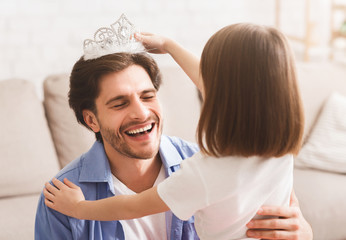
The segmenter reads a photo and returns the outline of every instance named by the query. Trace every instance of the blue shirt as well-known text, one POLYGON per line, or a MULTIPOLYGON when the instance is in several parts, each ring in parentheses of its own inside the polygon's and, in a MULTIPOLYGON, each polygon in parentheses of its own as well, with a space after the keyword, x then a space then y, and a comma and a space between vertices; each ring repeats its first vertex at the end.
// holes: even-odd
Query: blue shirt
MULTIPOLYGON (((36 216, 35 229, 35 240, 68 240, 72 239, 87 240, 125 240, 122 226, 119 221, 99 221, 81 220, 69 217, 47 207, 44 203, 44 197, 42 193, 39 200, 36 216)), ((90 150, 69 164, 58 173, 56 177, 60 180, 67 178, 73 182, 80 186, 87 200, 95 200, 110 197, 115 195, 112 177, 109 162, 102 143, 96 141, 90 150)), ((181 161, 190 157, 199 150, 196 144, 187 142, 175 137, 162 136, 160 146, 159 152, 167 177, 179 169, 181 161)), ((182 221, 172 214, 171 229, 167 229, 172 240, 184 239, 189 240, 194 239, 198 239, 194 226, 194 219, 192 218, 187 221, 182 221)))

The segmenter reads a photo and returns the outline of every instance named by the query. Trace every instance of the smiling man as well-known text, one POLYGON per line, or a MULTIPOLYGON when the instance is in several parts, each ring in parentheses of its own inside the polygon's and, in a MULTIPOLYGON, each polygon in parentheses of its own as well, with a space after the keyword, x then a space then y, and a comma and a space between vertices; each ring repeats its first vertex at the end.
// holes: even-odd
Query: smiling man
MULTIPOLYGON (((70 78, 69 104, 74 111, 78 122, 95 132, 97 140, 90 150, 71 163, 57 174, 58 179, 67 178, 79 185, 85 194, 86 198, 92 200, 104 198, 120 194, 134 194, 145 190, 159 183, 173 172, 179 169, 179 165, 182 160, 191 156, 199 150, 197 146, 173 137, 162 136, 162 119, 160 105, 157 98, 157 94, 161 81, 161 76, 156 62, 147 54, 139 54, 120 53, 107 55, 93 60, 80 59, 73 68, 70 78)), ((45 207, 43 194, 40 199, 36 215, 35 234, 35 239, 174 239, 197 239, 197 235, 194 229, 193 219, 183 221, 173 216, 171 212, 163 213, 132 220, 104 222, 79 220, 68 217, 45 207)))
MULTIPOLYGON (((99 94, 95 101, 95 107, 96 111, 85 109, 83 112, 84 122, 96 133, 100 132, 105 151, 109 160, 111 171, 117 178, 128 187, 136 192, 140 192, 152 186, 160 170, 162 163, 157 153, 159 149, 162 126, 161 110, 156 95, 158 84, 155 88, 148 74, 143 67, 133 64, 121 71, 107 74, 101 78, 99 86, 99 94), (146 177, 142 177, 144 173, 146 177)), ((148 60, 148 64, 153 64, 149 58, 147 59, 142 55, 138 55, 134 60, 142 58, 148 60)), ((126 55, 130 60, 132 55, 126 55)))
MULTIPOLYGON (((199 150, 197 145, 172 137, 162 136, 162 118, 160 105, 156 95, 161 82, 161 77, 157 64, 147 53, 118 53, 106 55, 92 60, 81 59, 74 65, 70 78, 69 104, 74 111, 78 122, 93 131, 96 137, 96 141, 89 151, 73 161, 58 173, 56 177, 60 180, 67 178, 81 187, 87 200, 93 200, 105 198, 120 194, 136 194, 154 186, 179 169, 179 164, 185 159, 191 156, 199 150)), ((194 226, 194 218, 184 221, 179 219, 170 212, 152 215, 138 219, 121 221, 111 221, 107 222, 80 220, 66 216, 47 207, 44 203, 44 196, 41 195, 37 211, 35 229, 35 239, 65 240, 74 239, 84 240, 89 239, 99 240, 118 239, 173 239, 198 239, 194 226)), ((301 214, 297 214, 297 208, 266 207, 269 214, 285 217, 281 219, 265 220, 265 222, 255 222, 252 226, 258 238, 265 236, 272 239, 297 237, 302 229, 306 228, 304 219, 301 214), (261 232, 259 228, 272 229, 261 232), (276 229, 280 229, 281 235, 278 234, 276 229)))

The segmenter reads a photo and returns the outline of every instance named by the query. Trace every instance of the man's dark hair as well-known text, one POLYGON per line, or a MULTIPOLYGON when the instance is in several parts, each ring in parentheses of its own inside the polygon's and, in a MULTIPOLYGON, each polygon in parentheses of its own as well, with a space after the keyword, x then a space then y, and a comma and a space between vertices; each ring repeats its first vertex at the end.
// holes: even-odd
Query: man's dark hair
MULTIPOLYGON (((161 83, 161 74, 156 62, 146 53, 138 53, 134 54, 126 53, 117 53, 100 57, 100 58, 89 60, 84 60, 82 56, 75 64, 70 75, 70 90, 68 94, 69 104, 74 111, 78 122, 82 124, 89 129, 91 128, 85 123, 83 116, 83 110, 91 110, 96 116, 97 112, 95 101, 99 94, 99 83, 102 77, 108 74, 121 71, 133 65, 137 65, 143 67, 148 74, 152 82, 155 89, 158 90, 161 83)), ((97 141, 103 142, 100 132, 95 133, 97 141)))

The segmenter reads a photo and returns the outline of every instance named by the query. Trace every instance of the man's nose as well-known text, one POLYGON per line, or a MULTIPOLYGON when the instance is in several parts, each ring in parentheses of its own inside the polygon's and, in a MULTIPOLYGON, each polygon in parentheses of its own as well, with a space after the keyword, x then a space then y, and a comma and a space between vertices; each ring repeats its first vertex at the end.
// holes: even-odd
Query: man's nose
POLYGON ((131 107, 130 117, 133 119, 142 120, 144 121, 148 118, 150 114, 150 110, 149 109, 141 100, 142 99, 136 99, 132 102, 131 107))

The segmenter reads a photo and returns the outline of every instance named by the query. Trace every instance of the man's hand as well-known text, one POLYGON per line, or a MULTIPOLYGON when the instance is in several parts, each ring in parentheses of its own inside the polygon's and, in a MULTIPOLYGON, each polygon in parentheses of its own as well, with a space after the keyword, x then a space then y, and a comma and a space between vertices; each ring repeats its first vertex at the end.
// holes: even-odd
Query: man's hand
POLYGON ((47 182, 43 191, 45 198, 45 204, 49 207, 66 215, 73 217, 78 218, 78 204, 85 200, 83 193, 79 187, 71 182, 65 178, 63 183, 57 179, 55 177, 52 181, 55 186, 47 182))
POLYGON ((290 203, 290 207, 284 207, 264 206, 259 210, 257 214, 265 216, 276 216, 280 218, 251 220, 246 226, 250 229, 246 232, 248 237, 257 238, 272 239, 313 240, 313 235, 311 227, 307 221, 304 218, 300 209, 298 200, 295 195, 294 191, 292 191, 291 196, 290 203))

